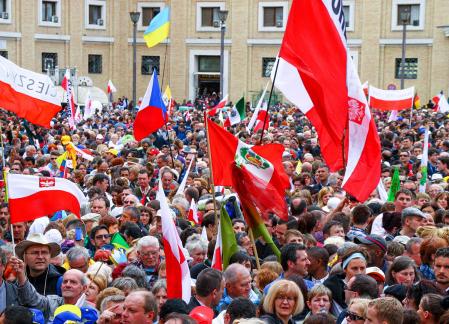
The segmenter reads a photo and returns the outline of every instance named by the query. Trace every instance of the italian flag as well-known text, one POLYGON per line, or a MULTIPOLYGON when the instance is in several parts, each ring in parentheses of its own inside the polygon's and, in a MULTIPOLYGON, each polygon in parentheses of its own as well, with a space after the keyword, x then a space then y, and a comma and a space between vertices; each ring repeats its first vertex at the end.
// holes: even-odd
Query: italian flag
POLYGON ((224 123, 224 127, 229 127, 239 123, 245 118, 245 102, 244 97, 240 98, 237 103, 233 106, 231 110, 228 114, 228 118, 226 119, 224 123))
POLYGON ((217 234, 216 244, 214 250, 213 259, 211 265, 212 268, 222 271, 226 269, 229 264, 230 259, 233 254, 239 251, 238 245, 236 239, 232 226, 231 220, 223 204, 221 208, 220 220, 218 226, 219 230, 217 234))
POLYGON ((244 171, 246 178, 251 180, 246 181, 247 190, 253 197, 258 208, 263 216, 267 216, 269 212, 274 212, 279 218, 288 219, 287 207, 285 201, 285 190, 290 187, 289 180, 284 170, 282 163, 282 154, 284 150, 283 146, 279 144, 258 145, 252 146, 241 141, 233 135, 208 119, 206 122, 211 154, 211 161, 214 183, 216 186, 235 186, 235 178, 233 181, 234 167, 236 166, 244 171))

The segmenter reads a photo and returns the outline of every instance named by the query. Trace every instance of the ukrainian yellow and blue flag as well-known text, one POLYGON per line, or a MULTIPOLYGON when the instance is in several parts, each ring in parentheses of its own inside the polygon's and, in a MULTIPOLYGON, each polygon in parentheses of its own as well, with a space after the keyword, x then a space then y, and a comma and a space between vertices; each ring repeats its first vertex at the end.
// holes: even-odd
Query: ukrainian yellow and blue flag
POLYGON ((170 24, 170 11, 169 7, 165 7, 162 11, 153 18, 144 33, 144 39, 148 47, 150 48, 160 43, 169 36, 170 24))

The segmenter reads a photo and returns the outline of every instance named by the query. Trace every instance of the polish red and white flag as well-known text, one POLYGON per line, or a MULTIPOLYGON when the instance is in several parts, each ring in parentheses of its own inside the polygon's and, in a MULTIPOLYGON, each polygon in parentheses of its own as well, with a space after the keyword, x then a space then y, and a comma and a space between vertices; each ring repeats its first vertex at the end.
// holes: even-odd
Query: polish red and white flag
POLYGON ((167 297, 170 299, 183 299, 187 304, 190 300, 191 296, 191 280, 189 268, 181 240, 172 217, 170 216, 170 212, 166 197, 163 189, 161 180, 159 178, 159 184, 156 198, 160 203, 162 230, 162 234, 165 256, 166 266, 168 270, 166 278, 167 284, 167 297))
POLYGON ((50 128, 50 121, 61 109, 61 104, 58 98, 56 88, 50 78, 46 75, 40 74, 20 67, 8 60, 0 56, 0 107, 12 112, 32 123, 43 127, 50 128))
POLYGON ((413 87, 408 88, 400 90, 387 90, 379 89, 375 87, 370 85, 369 88, 369 106, 374 109, 383 110, 397 110, 410 109, 413 107, 414 101, 415 88, 413 87))
POLYGON ((62 210, 69 210, 80 218, 80 206, 87 201, 85 196, 75 183, 64 178, 42 177, 7 173, 7 184, 10 214, 11 223, 30 221, 43 216, 51 215, 56 212, 62 210))
POLYGON ((362 86, 351 58, 347 44, 342 1, 320 0, 293 1, 278 58, 272 71, 272 79, 277 87, 287 99, 298 107, 312 123, 318 134, 322 154, 331 171, 335 171, 346 168, 343 184, 344 189, 361 201, 366 200, 378 184, 380 177, 380 143, 376 127, 370 112, 362 86), (316 24, 317 19, 321 22, 316 24))
POLYGON ((213 258, 211 264, 211 268, 221 271, 223 271, 223 267, 222 254, 223 247, 221 231, 220 222, 218 224, 218 230, 216 239, 216 243, 214 249, 213 258))
POLYGON ((199 218, 197 206, 194 200, 195 199, 192 199, 188 213, 188 220, 192 222, 197 225, 198 224, 200 224, 200 220, 199 218))
POLYGON ((225 107, 228 101, 228 95, 227 95, 223 97, 223 98, 218 104, 213 107, 207 112, 209 116, 215 116, 217 113, 218 112, 225 107))

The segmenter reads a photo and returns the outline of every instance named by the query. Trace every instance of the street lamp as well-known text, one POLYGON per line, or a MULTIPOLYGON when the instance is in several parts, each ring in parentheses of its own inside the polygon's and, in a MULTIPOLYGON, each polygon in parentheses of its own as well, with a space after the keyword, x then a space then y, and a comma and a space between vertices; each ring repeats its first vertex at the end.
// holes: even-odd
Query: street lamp
POLYGON ((223 99, 224 95, 223 90, 224 92, 224 39, 226 27, 225 23, 228 15, 228 11, 226 10, 219 10, 218 15, 220 22, 221 33, 220 52, 220 98, 223 99))
POLYGON ((140 12, 130 12, 130 17, 133 24, 133 105, 132 110, 136 105, 136 83, 137 85, 136 64, 137 57, 136 48, 136 39, 137 27, 137 23, 139 20, 140 16, 140 12))
POLYGON ((410 20, 410 14, 409 7, 405 7, 400 13, 400 18, 403 28, 402 48, 401 69, 401 89, 404 89, 404 85, 405 67, 406 44, 406 27, 410 20))

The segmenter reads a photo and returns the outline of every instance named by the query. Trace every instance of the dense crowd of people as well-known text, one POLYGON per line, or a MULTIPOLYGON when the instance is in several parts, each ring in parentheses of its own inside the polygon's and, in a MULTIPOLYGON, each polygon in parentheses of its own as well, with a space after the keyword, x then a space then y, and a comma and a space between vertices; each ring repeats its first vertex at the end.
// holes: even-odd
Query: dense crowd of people
MULTIPOLYGON (((249 145, 280 143, 286 148, 282 156, 284 169, 290 179, 291 187, 285 195, 289 211, 288 221, 271 214, 264 223, 280 253, 280 258, 261 237, 253 243, 232 187, 213 191, 203 110, 220 100, 215 96, 184 102, 175 108, 166 125, 140 142, 134 141, 132 127, 135 113, 124 98, 71 129, 63 113, 54 118, 50 129, 35 127, 7 112, 1 110, 3 172, 58 178, 61 172, 56 159, 65 151, 60 138, 68 134, 74 145, 94 156, 93 162, 79 158, 75 169, 66 169, 66 177, 77 184, 89 200, 81 209, 81 219, 65 210, 27 222, 10 224, 10 214, 7 201, 0 205, 0 323, 226 323, 351 323, 424 324, 449 323, 449 193, 446 188, 449 175, 449 118, 427 107, 402 113, 397 121, 390 122, 384 113, 374 113, 382 147, 382 169, 381 180, 387 192, 392 184, 393 170, 398 167, 400 175, 400 188, 388 203, 376 189, 367 201, 359 202, 342 189, 343 171, 332 173, 321 156, 317 134, 307 118, 296 108, 280 103, 270 107, 267 131, 252 132, 246 128, 252 112, 247 104, 247 119, 227 130, 249 145), (155 194, 160 183, 165 193, 188 260, 192 282, 190 302, 167 298, 167 269, 164 257, 160 204, 155 194), (231 256, 228 267, 222 271, 210 267, 217 237, 220 205, 226 203, 239 251, 231 256), (419 192, 425 128, 430 131, 426 188, 419 192), (199 224, 187 220, 192 200, 198 205, 199 224), (177 192, 183 178, 187 178, 185 191, 177 192)), ((3 180, 1 194, 5 202, 6 186, 3 180)), ((212 122, 219 122, 218 115, 211 117, 212 122)))

